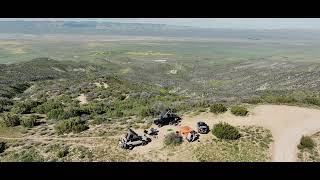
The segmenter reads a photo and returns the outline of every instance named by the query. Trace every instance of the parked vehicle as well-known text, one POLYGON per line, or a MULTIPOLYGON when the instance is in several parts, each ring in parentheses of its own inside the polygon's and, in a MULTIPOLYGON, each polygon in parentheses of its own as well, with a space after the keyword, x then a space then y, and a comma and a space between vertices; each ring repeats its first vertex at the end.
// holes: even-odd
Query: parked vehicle
POLYGON ((154 121, 154 122, 159 128, 165 125, 177 125, 181 122, 181 118, 175 114, 173 113, 169 110, 170 111, 168 111, 161 113, 160 118, 154 121))
POLYGON ((198 133, 203 134, 207 134, 209 131, 209 127, 205 122, 199 121, 201 122, 197 122, 197 127, 198 133))
POLYGON ((148 144, 151 140, 151 139, 145 136, 140 136, 135 132, 133 130, 129 129, 127 133, 124 137, 120 139, 119 144, 123 149, 128 149, 132 150, 133 148, 137 146, 144 145, 148 144))

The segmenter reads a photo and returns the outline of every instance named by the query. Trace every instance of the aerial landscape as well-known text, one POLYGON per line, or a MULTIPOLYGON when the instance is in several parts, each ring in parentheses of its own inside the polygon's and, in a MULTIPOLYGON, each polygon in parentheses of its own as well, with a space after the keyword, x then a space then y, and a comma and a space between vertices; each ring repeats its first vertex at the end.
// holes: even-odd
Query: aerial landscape
POLYGON ((320 30, 307 28, 257 29, 200 27, 154 23, 99 21, 58 19, 54 20, 0 20, 0 162, 320 162, 320 30))

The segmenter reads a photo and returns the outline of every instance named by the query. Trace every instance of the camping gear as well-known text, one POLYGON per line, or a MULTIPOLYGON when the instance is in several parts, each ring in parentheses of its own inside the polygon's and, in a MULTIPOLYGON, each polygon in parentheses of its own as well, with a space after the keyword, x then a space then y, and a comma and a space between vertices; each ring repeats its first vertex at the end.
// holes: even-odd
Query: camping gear
POLYGON ((188 134, 192 131, 193 131, 192 128, 191 128, 188 126, 183 126, 180 128, 180 132, 183 137, 187 137, 188 134))
POLYGON ((201 121, 199 122, 197 122, 197 127, 198 133, 203 134, 207 134, 209 131, 209 126, 205 123, 201 121))
POLYGON ((160 114, 160 118, 154 121, 154 122, 159 128, 165 125, 178 125, 181 121, 180 122, 181 118, 180 117, 173 113, 169 110, 160 114))
POLYGON ((184 126, 180 128, 180 134, 184 137, 185 137, 188 142, 192 142, 199 138, 199 134, 191 128, 188 126, 184 126))
POLYGON ((151 136, 157 136, 159 131, 158 130, 154 128, 150 128, 149 130, 144 130, 144 133, 151 136))
POLYGON ((198 139, 199 138, 199 134, 195 131, 194 130, 190 132, 189 132, 186 137, 186 138, 188 142, 192 142, 198 139))
POLYGON ((119 144, 122 147, 120 148, 128 149, 132 150, 135 146, 144 145, 148 144, 151 140, 151 139, 145 136, 140 136, 135 132, 131 129, 130 128, 124 137, 120 139, 119 144))

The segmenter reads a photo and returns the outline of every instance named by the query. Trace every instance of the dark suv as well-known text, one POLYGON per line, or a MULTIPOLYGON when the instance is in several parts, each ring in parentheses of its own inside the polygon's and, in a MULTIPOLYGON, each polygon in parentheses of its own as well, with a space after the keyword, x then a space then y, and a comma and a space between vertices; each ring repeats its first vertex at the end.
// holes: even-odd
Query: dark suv
POLYGON ((203 134, 207 134, 209 131, 209 126, 204 122, 200 122, 202 121, 198 122, 197 123, 197 127, 198 133, 203 134))
POLYGON ((177 125, 181 122, 181 118, 175 114, 174 115, 171 111, 167 111, 162 113, 161 112, 160 118, 154 121, 154 122, 159 128, 165 125, 177 125))

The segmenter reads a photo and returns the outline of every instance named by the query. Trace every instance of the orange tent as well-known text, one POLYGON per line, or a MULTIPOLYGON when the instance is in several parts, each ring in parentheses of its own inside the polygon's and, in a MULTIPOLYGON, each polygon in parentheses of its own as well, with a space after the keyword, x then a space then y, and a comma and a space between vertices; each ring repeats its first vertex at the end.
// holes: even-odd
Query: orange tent
POLYGON ((180 129, 180 131, 181 135, 186 137, 192 130, 189 126, 182 126, 180 129))

